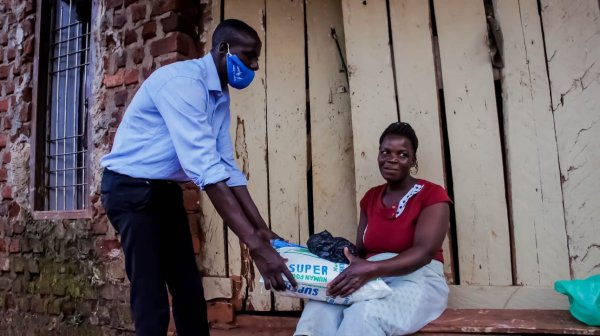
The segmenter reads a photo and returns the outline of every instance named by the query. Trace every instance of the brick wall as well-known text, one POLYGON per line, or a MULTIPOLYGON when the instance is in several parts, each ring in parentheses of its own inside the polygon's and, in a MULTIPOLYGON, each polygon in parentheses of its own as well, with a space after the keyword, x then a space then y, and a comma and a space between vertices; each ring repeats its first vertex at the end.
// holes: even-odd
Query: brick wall
MULTIPOLYGON (((208 0, 94 0, 96 17, 92 19, 93 95, 90 106, 92 147, 91 152, 91 169, 93 181, 90 187, 93 219, 43 221, 33 220, 29 193, 30 181, 31 125, 32 112, 33 69, 36 41, 35 31, 36 5, 35 0, 0 0, 0 335, 109 335, 132 334, 133 327, 130 316, 128 302, 129 292, 118 238, 106 218, 99 199, 98 189, 101 172, 98 161, 109 150, 117 128, 127 105, 144 79, 160 66, 176 61, 200 56, 203 52, 206 29, 203 22, 210 18, 208 0)), ((198 189, 187 184, 184 188, 185 204, 189 214, 196 253, 200 251, 202 243, 198 189)))

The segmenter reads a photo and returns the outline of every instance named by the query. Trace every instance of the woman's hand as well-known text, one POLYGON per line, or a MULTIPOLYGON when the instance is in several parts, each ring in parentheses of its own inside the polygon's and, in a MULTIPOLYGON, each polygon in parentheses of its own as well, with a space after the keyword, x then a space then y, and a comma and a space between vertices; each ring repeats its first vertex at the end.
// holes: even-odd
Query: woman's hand
POLYGON ((353 256, 346 247, 343 252, 350 262, 350 265, 328 285, 328 295, 335 297, 339 296, 346 297, 353 293, 374 277, 375 265, 373 263, 358 257, 353 256))

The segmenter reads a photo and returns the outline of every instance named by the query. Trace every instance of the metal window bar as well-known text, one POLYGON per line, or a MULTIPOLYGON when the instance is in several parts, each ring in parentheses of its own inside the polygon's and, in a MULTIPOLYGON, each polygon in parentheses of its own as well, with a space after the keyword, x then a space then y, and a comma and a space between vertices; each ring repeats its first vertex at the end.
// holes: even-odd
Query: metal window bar
POLYGON ((45 211, 67 211, 83 209, 87 206, 85 177, 86 173, 85 158, 87 148, 85 134, 86 120, 85 91, 85 84, 87 72, 90 35, 89 13, 83 15, 86 19, 81 19, 81 10, 91 10, 91 8, 78 8, 82 2, 70 0, 54 0, 53 27, 52 31, 54 40, 51 44, 49 59, 51 63, 49 74, 49 82, 50 86, 47 117, 48 129, 46 140, 45 188, 46 192, 45 211))

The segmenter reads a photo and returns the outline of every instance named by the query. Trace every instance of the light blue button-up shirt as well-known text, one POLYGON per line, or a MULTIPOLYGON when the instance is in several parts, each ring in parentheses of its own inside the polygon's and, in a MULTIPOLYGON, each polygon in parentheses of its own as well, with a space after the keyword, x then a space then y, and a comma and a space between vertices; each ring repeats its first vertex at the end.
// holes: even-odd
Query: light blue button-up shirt
POLYGON ((159 179, 179 181, 192 181, 203 189, 207 185, 226 180, 229 186, 247 185, 246 177, 238 168, 233 156, 233 148, 229 131, 230 124, 229 93, 222 90, 216 67, 211 55, 208 54, 202 58, 174 63, 157 69, 140 87, 127 109, 117 131, 111 152, 102 158, 101 165, 116 172, 138 178, 159 179))

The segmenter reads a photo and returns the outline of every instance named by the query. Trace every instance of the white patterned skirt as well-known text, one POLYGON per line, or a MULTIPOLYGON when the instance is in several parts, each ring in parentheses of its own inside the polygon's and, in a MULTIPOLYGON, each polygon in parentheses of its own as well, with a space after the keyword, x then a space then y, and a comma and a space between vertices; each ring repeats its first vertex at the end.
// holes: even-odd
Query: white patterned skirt
MULTIPOLYGON (((385 336, 391 336, 412 334, 440 316, 446 308, 449 290, 443 274, 443 264, 437 260, 433 260, 427 265, 408 275, 382 278, 392 288, 392 294, 384 298, 380 299, 358 302, 348 306, 329 304, 324 302, 308 300, 306 304, 294 335, 319 336, 385 336)), ((384 253, 368 258, 373 261, 387 259, 397 255, 390 253, 384 253)))

